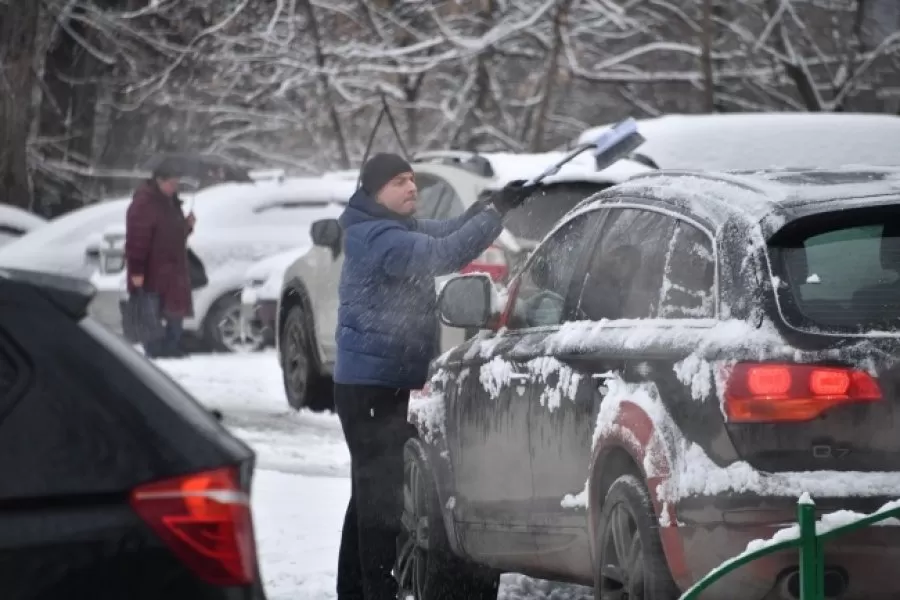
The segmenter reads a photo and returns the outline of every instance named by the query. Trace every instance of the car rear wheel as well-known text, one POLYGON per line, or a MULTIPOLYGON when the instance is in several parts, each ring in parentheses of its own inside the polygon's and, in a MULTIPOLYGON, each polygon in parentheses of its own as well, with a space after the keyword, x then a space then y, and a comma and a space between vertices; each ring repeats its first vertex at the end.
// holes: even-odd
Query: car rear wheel
POLYGON ((670 574, 663 551, 658 532, 659 527, 647 489, 638 478, 632 475, 623 475, 614 481, 607 493, 602 509, 597 546, 598 562, 595 572, 595 597, 599 600, 675 600, 681 595, 670 574))
POLYGON ((205 336, 207 344, 213 352, 245 353, 259 351, 264 347, 264 338, 261 328, 243 319, 239 292, 227 294, 218 300, 209 311, 204 323, 205 336))
POLYGON ((499 573, 464 560, 453 554, 447 539, 433 476, 420 441, 413 439, 408 442, 404 450, 404 475, 402 529, 395 573, 403 593, 399 597, 411 596, 416 600, 496 600, 499 587, 499 573))

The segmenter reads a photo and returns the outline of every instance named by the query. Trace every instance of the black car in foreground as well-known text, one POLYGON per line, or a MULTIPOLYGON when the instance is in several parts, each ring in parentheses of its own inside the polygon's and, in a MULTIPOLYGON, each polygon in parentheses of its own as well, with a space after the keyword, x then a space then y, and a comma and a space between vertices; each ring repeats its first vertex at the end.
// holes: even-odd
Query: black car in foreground
MULTIPOLYGON (((861 169, 793 170, 721 174, 664 171, 637 177, 586 199, 560 222, 513 278, 503 302, 485 275, 469 274, 449 281, 441 292, 442 318, 447 325, 487 329, 435 361, 429 385, 416 396, 409 416, 420 432, 406 447, 402 552, 395 572, 419 600, 496 598, 499 572, 511 571, 594 586, 596 600, 672 600, 716 566, 794 522, 797 498, 808 491, 821 514, 847 509, 868 514, 900 494, 900 170, 861 169)), ((900 527, 871 527, 824 545, 826 597, 869 600, 900 598, 900 527)), ((798 599, 798 554, 786 551, 753 563, 724 578, 702 596, 709 600, 798 599)))
POLYGON ((0 269, 0 596, 4 599, 70 599, 265 600, 259 576, 249 496, 255 454, 173 381, 116 336, 84 316, 94 288, 80 280, 0 269))

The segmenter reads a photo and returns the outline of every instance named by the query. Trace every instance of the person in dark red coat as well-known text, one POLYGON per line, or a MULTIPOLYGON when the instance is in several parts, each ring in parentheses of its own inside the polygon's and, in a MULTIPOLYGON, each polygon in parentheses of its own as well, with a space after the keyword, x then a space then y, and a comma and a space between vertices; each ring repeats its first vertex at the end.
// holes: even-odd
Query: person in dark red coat
POLYGON ((148 357, 169 357, 181 355, 180 346, 184 318, 192 315, 192 301, 187 254, 187 239, 193 230, 195 222, 193 212, 185 217, 178 194, 179 179, 174 172, 158 168, 151 177, 137 188, 126 214, 125 254, 129 294, 145 294, 158 310, 164 326, 164 335, 159 339, 143 343, 148 357))

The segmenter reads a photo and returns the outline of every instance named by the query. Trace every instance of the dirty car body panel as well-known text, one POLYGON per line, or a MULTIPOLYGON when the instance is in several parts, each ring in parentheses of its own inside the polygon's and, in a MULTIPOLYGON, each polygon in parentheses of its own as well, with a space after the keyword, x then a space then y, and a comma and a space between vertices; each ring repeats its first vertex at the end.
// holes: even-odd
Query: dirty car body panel
MULTIPOLYGON (((560 580, 594 584, 604 559, 599 542, 605 494, 617 477, 634 474, 648 491, 665 564, 676 585, 683 590, 722 562, 794 522, 797 496, 808 490, 821 514, 844 509, 870 513, 900 495, 900 438, 897 434, 900 312, 900 227, 900 172, 894 168, 716 174, 665 172, 636 178, 584 200, 544 239, 510 284, 509 300, 496 332, 483 332, 434 362, 428 395, 443 395, 443 426, 429 428, 436 482, 453 551, 485 565, 560 580)), ((878 526, 825 545, 826 571, 843 598, 896 598, 900 592, 891 570, 900 558, 900 528, 878 526)), ((704 598, 760 600, 780 591, 799 565, 796 553, 784 552, 741 568, 710 588, 704 598)))

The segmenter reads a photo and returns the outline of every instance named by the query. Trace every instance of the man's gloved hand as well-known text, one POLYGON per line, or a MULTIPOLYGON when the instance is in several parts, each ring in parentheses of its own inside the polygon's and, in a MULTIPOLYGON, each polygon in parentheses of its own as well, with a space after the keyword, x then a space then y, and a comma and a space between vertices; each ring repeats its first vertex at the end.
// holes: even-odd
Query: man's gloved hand
POLYGON ((537 186, 533 185, 527 185, 527 180, 516 180, 509 183, 501 189, 491 194, 489 200, 496 210, 503 216, 520 205, 536 190, 537 186))
POLYGON ((489 195, 482 195, 473 204, 468 207, 464 213, 464 220, 468 220, 480 213, 490 206, 491 206, 490 197, 489 195))

